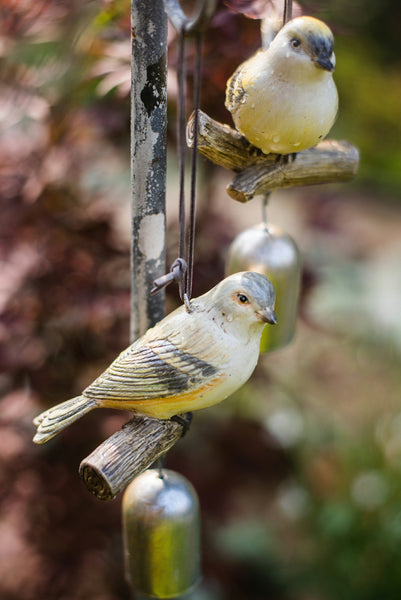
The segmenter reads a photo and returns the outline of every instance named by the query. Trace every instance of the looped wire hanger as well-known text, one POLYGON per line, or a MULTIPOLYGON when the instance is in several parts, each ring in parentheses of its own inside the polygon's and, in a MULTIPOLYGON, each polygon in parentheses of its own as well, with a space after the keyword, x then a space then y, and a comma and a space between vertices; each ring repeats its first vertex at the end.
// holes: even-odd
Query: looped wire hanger
POLYGON ((201 32, 205 30, 213 16, 216 8, 217 0, 198 0, 196 9, 194 16, 187 17, 182 9, 178 0, 165 0, 166 11, 171 22, 177 31, 182 32, 185 34, 192 34, 201 32))
POLYGON ((201 58, 202 34, 214 14, 217 0, 199 0, 195 16, 187 17, 181 8, 178 0, 165 0, 166 9, 170 20, 178 32, 178 50, 177 73, 178 90, 177 111, 177 129, 179 172, 179 219, 180 225, 179 248, 179 257, 173 263, 169 273, 155 280, 150 294, 155 294, 174 280, 179 283, 180 296, 186 307, 187 311, 191 312, 190 300, 192 291, 194 252, 196 187, 197 163, 197 151, 198 141, 201 69, 201 58), (193 102, 194 118, 194 138, 192 151, 190 193, 189 235, 187 244, 185 206, 185 167, 186 145, 186 121, 185 108, 186 86, 185 57, 185 38, 191 34, 195 37, 196 53, 196 59, 194 81, 194 98, 193 102))

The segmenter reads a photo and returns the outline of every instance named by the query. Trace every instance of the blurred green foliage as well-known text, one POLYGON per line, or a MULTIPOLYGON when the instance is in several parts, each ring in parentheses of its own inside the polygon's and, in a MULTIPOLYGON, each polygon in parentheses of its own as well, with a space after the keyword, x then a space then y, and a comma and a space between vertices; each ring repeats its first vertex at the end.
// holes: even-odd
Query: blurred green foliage
POLYGON ((399 195, 401 188, 401 127, 399 98, 401 93, 401 78, 399 65, 392 65, 385 62, 380 62, 372 47, 364 44, 359 40, 346 39, 337 40, 336 47, 337 68, 336 77, 340 99, 340 109, 338 124, 333 133, 351 141, 360 149, 361 161, 358 177, 359 181, 365 184, 373 185, 376 190, 390 191, 399 195))
POLYGON ((337 62, 335 78, 339 90, 340 102, 339 116, 333 134, 348 140, 359 148, 361 153, 361 161, 358 180, 360 184, 372 186, 376 189, 391 193, 399 199, 401 187, 401 149, 399 141, 401 136, 400 108, 399 101, 401 89, 401 45, 398 24, 401 18, 401 8, 398 0, 386 0, 382 2, 373 0, 359 0, 355 2, 329 0, 323 4, 314 2, 300 2, 316 16, 321 16, 329 21, 335 33, 335 50, 337 62))
POLYGON ((401 512, 400 505, 401 471, 399 467, 399 446, 395 455, 389 445, 400 444, 399 415, 386 416, 386 422, 380 422, 376 428, 359 433, 356 440, 340 436, 324 448, 311 446, 304 449, 307 453, 301 464, 300 477, 308 498, 301 526, 306 535, 311 552, 309 560, 305 561, 300 557, 300 568, 294 579, 297 589, 304 587, 316 591, 325 598, 335 598, 372 600, 379 597, 391 599, 398 597, 401 584, 401 575, 397 562, 401 541, 401 512), (310 467, 319 455, 329 474, 326 490, 321 482, 314 480, 310 467), (393 429, 393 438, 387 437, 388 429, 393 429))

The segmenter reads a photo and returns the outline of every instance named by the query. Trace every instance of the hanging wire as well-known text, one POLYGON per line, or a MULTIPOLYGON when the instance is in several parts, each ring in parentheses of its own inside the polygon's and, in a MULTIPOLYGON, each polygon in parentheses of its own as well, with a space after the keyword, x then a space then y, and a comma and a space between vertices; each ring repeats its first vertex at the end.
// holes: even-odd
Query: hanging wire
POLYGON ((198 139, 199 123, 200 94, 201 90, 202 54, 201 52, 203 36, 201 32, 196 33, 196 58, 194 82, 194 131, 192 152, 191 173, 190 204, 189 229, 188 248, 187 258, 188 268, 186 276, 186 292, 189 300, 192 296, 193 270, 194 258, 195 223, 196 215, 196 192, 197 170, 198 139))
POLYGON ((262 198, 262 220, 265 230, 268 231, 269 227, 268 228, 268 223, 267 208, 269 200, 271 193, 269 192, 265 194, 264 194, 262 198))
POLYGON ((179 174, 179 224, 180 228, 179 239, 179 257, 181 261, 185 261, 185 269, 179 282, 180 297, 183 301, 187 290, 186 275, 188 263, 186 261, 186 227, 185 192, 185 160, 186 156, 185 139, 185 131, 186 121, 185 108, 186 88, 185 84, 186 80, 185 57, 185 38, 183 26, 178 37, 178 51, 177 74, 178 95, 177 104, 177 140, 178 152, 179 174))
MULTIPOLYGON (((262 198, 262 219, 264 227, 267 233, 269 230, 267 212, 267 207, 271 193, 272 192, 267 192, 269 193, 264 194, 262 198)), ((283 17, 283 26, 290 20, 292 19, 292 0, 284 0, 283 17)))
POLYGON ((284 0, 283 22, 284 26, 288 21, 292 19, 292 0, 284 0))
POLYGON ((178 31, 177 83, 178 87, 177 110, 177 138, 179 170, 179 256, 173 263, 169 273, 155 280, 150 294, 155 294, 174 280, 178 282, 181 299, 190 313, 191 310, 190 301, 192 293, 196 208, 197 154, 201 79, 201 67, 202 33, 214 14, 216 4, 216 0, 205 0, 198 2, 198 11, 195 17, 188 18, 182 10, 177 0, 165 0, 166 8, 171 21, 178 31), (194 121, 194 134, 192 153, 190 181, 190 199, 188 227, 188 236, 187 232, 185 192, 186 125, 185 109, 186 89, 185 46, 186 37, 189 33, 195 35, 194 97, 193 101, 194 121))

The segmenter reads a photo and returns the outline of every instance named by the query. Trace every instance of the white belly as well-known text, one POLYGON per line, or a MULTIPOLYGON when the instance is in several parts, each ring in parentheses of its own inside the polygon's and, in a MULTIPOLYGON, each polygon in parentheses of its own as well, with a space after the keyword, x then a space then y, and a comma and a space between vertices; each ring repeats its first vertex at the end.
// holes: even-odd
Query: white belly
POLYGON ((285 82, 276 82, 272 86, 262 79, 254 84, 246 94, 245 101, 239 105, 233 116, 237 128, 250 142, 259 148, 265 153, 272 153, 287 154, 301 151, 314 146, 326 136, 335 121, 338 105, 337 91, 333 79, 329 77, 308 86, 306 90, 301 86, 289 84, 285 82))

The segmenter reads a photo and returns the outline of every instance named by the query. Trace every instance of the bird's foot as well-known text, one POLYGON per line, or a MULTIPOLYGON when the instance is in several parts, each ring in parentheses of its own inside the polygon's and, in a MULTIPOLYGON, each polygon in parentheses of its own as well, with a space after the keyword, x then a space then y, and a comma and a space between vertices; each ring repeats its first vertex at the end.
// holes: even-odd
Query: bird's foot
POLYGON ((172 416, 169 420, 177 423, 182 426, 183 429, 181 438, 182 436, 183 438, 188 431, 189 431, 192 420, 193 414, 192 412, 188 412, 183 415, 176 415, 172 416))
POLYGON ((256 158, 263 156, 263 151, 259 148, 248 142, 247 150, 248 150, 250 156, 256 158))
POLYGON ((279 154, 277 155, 276 162, 279 166, 283 166, 295 161, 297 154, 295 151, 294 153, 286 154, 279 154))
POLYGON ((244 150, 248 153, 249 157, 253 158, 254 159, 259 158, 265 156, 267 156, 261 149, 253 144, 244 136, 242 136, 241 140, 244 150))

